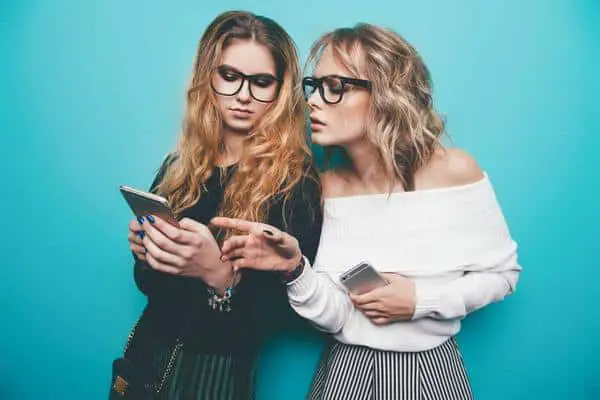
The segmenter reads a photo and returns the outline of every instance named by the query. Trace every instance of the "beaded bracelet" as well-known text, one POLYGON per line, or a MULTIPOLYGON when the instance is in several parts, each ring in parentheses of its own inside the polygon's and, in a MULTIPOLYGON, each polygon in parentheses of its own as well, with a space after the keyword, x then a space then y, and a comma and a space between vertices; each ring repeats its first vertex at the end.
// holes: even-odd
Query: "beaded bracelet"
POLYGON ((219 295, 216 289, 207 285, 208 300, 208 304, 213 310, 221 312, 231 312, 231 300, 235 292, 235 287, 234 287, 237 275, 237 270, 233 275, 232 281, 230 287, 225 288, 223 295, 219 295))
POLYGON ((211 287, 208 287, 207 290, 209 296, 208 299, 208 304, 213 310, 221 312, 231 312, 231 298, 234 293, 234 288, 230 287, 226 288, 223 295, 219 295, 215 289, 211 287))

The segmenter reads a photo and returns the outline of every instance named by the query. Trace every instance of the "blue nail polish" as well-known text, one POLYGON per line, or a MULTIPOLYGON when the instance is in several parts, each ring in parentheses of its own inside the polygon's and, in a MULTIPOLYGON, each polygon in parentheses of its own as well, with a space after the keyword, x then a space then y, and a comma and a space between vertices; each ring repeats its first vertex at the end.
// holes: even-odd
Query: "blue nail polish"
POLYGON ((146 215, 147 220, 151 223, 155 223, 155 219, 152 215, 148 215, 147 217, 146 215))
POLYGON ((139 232, 138 231, 138 236, 142 239, 144 238, 145 234, 145 232, 143 231, 139 232))
POLYGON ((139 216, 138 215, 137 220, 140 224, 143 224, 144 220, 145 219, 141 216, 139 216))

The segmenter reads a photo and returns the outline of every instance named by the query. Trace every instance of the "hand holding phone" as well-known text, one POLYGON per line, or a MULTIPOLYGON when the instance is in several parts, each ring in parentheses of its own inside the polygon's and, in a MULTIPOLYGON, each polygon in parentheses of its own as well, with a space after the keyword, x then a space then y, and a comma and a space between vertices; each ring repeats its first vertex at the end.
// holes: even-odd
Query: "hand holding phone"
POLYGON ((344 272, 340 277, 340 281, 348 290, 351 294, 361 294, 366 293, 378 287, 384 286, 388 283, 386 279, 376 271, 370 263, 364 261, 344 272))
POLYGON ((171 274, 199 278, 212 287, 226 287, 232 283, 231 269, 223 268, 220 258, 221 254, 220 248, 207 226, 190 218, 183 218, 178 221, 165 198, 154 194, 142 191, 126 186, 121 186, 120 190, 136 217, 143 217, 150 215, 158 217, 154 220, 147 218, 144 222, 144 230, 138 230, 138 224, 134 219, 130 225, 130 246, 138 258, 144 260, 155 270, 171 274), (157 242, 160 237, 160 246, 157 242))
POLYGON ((173 212, 167 200, 164 198, 155 194, 132 188, 128 186, 122 185, 120 187, 120 191, 126 201, 136 217, 142 217, 148 215, 155 215, 175 226, 179 226, 178 221, 173 212))

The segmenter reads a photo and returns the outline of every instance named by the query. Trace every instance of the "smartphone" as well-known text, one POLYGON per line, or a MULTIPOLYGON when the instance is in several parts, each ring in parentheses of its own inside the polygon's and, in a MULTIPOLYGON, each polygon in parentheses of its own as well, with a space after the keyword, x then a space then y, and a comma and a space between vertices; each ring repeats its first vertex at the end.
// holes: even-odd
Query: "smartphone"
POLYGON ((155 215, 175 226, 179 226, 177 219, 172 211, 168 201, 164 198, 158 195, 136 189, 123 185, 119 187, 121 193, 131 209, 136 216, 155 215))
POLYGON ((374 289, 385 285, 388 283, 386 279, 376 271, 374 267, 369 263, 364 261, 344 272, 340 277, 340 281, 347 289, 351 294, 362 294, 370 291, 374 289))

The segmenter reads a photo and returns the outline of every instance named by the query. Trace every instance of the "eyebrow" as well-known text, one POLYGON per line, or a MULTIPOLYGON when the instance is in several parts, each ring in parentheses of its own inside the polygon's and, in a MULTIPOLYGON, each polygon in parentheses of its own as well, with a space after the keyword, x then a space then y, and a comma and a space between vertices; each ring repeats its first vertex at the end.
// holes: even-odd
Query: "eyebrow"
POLYGON ((227 64, 222 64, 218 67, 221 68, 225 68, 246 76, 253 77, 259 76, 262 77, 271 77, 277 79, 276 75, 268 72, 265 72, 253 74, 247 74, 232 66, 227 64))
POLYGON ((352 76, 348 76, 337 74, 324 74, 319 76, 315 75, 313 75, 310 77, 319 79, 332 77, 339 78, 354 79, 363 80, 363 78, 357 78, 352 76))

